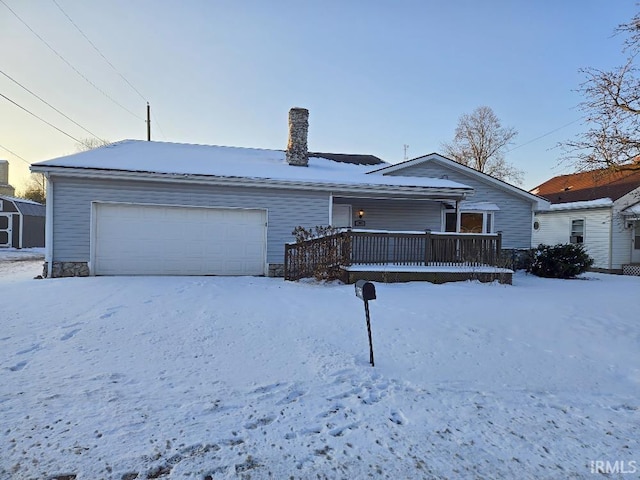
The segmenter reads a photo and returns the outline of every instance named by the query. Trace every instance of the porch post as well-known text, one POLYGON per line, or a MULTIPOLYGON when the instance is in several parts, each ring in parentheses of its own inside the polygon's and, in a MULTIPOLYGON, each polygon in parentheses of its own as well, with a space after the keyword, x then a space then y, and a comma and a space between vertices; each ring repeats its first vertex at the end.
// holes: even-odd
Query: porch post
POLYGON ((455 233, 460 233, 461 221, 459 207, 459 200, 456 200, 455 205, 456 224, 456 228, 455 233))
POLYGON ((431 251, 431 231, 432 230, 428 229, 425 232, 425 250, 424 265, 427 267, 431 259, 432 254, 431 251))
POLYGON ((333 195, 332 192, 329 196, 329 221, 328 225, 332 226, 333 224, 333 195))

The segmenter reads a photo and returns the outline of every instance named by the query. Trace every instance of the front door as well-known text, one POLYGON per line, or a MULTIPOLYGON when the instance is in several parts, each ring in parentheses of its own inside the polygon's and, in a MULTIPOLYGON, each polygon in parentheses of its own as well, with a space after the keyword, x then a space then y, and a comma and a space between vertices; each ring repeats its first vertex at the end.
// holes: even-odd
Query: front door
POLYGON ((636 220, 634 223, 634 227, 632 233, 632 246, 631 259, 631 263, 640 263, 640 220, 636 220))
POLYGON ((4 214, 0 213, 0 247, 12 247, 12 214, 4 214))
POLYGON ((352 210, 351 205, 345 204, 333 204, 332 213, 332 226, 336 228, 350 228, 352 225, 352 210))

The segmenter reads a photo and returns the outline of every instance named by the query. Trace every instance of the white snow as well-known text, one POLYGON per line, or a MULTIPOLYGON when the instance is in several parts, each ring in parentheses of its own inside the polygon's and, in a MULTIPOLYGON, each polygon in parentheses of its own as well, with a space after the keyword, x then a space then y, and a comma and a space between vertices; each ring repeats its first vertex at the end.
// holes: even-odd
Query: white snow
POLYGON ((284 151, 261 149, 129 140, 125 140, 100 148, 34 164, 36 170, 54 167, 83 168, 182 175, 206 175, 224 177, 324 183, 337 183, 347 185, 364 185, 470 189, 471 187, 445 179, 392 176, 384 176, 378 173, 366 174, 379 166, 367 166, 336 162, 322 158, 310 157, 308 167, 298 167, 289 165, 286 161, 284 151))
POLYGON ((609 198, 602 198, 588 201, 570 202, 567 203, 553 204, 550 206, 550 210, 554 211, 561 210, 567 210, 580 209, 602 207, 607 207, 613 205, 613 201, 609 198))
MULTIPOLYGON (((165 478, 169 479, 270 478, 517 479, 601 478, 592 471, 602 465, 629 471, 640 462, 640 321, 640 278, 597 274, 570 281, 543 279, 516 273, 513 286, 467 282, 438 285, 424 283, 376 284, 377 299, 370 304, 376 367, 370 367, 363 304, 355 295, 353 285, 284 282, 271 278, 179 277, 102 277, 32 280, 42 270, 40 261, 15 262, 31 268, 0 271, 0 479, 76 478, 81 479, 165 478)), ((606 478, 637 478, 637 473, 612 475, 606 478)))

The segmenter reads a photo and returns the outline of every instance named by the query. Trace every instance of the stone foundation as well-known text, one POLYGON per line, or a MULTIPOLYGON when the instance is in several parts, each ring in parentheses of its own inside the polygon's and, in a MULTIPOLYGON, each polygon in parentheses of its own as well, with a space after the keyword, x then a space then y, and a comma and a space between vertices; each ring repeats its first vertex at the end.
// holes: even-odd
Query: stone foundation
MULTIPOLYGON (((52 267, 52 278, 67 277, 82 277, 89 276, 90 272, 87 262, 53 262, 52 267)), ((43 266, 43 278, 48 278, 48 262, 45 262, 43 266)))
POLYGON ((268 272, 268 276, 271 277, 284 277, 284 264, 269 264, 268 272))

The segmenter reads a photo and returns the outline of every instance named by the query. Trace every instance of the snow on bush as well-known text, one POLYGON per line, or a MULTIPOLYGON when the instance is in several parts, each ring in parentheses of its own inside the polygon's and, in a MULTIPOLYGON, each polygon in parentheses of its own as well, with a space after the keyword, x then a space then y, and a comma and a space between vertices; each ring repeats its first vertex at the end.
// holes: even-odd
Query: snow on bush
POLYGON ((530 261, 526 269, 526 271, 540 277, 565 279, 572 278, 587 271, 592 266, 594 261, 586 252, 582 244, 558 244, 554 246, 541 244, 535 249, 531 250, 530 261))

